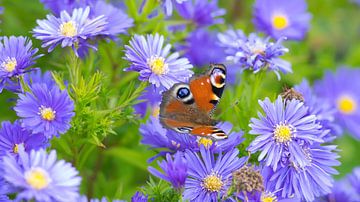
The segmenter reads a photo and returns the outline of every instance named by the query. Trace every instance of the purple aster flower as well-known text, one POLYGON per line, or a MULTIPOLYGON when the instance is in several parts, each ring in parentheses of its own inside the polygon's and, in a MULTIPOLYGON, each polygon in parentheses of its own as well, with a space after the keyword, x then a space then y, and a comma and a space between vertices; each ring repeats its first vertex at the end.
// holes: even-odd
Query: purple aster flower
POLYGON ((215 24, 220 24, 225 23, 223 19, 217 17, 223 16, 226 12, 226 10, 218 7, 218 1, 216 0, 189 0, 180 4, 175 4, 177 10, 180 16, 187 20, 188 20, 192 21, 195 25, 199 27, 204 26, 209 26, 215 24))
POLYGON ((303 167, 309 163, 305 153, 302 147, 318 142, 320 143, 324 141, 319 137, 322 133, 321 126, 317 122, 316 115, 308 115, 308 108, 304 106, 304 103, 298 100, 288 100, 285 104, 280 95, 273 104, 267 97, 264 101, 259 101, 259 103, 265 113, 264 114, 258 113, 259 119, 253 118, 252 117, 250 125, 251 129, 249 133, 257 136, 251 143, 248 149, 252 154, 260 150, 261 152, 258 158, 259 161, 265 161, 265 166, 271 166, 275 171, 279 165, 284 167, 284 161, 289 155, 292 162, 297 166, 303 167))
POLYGON ((126 50, 125 55, 126 55, 125 59, 131 62, 131 66, 124 71, 136 71, 140 73, 139 79, 142 81, 148 80, 149 82, 162 90, 171 88, 175 83, 188 81, 187 80, 191 77, 193 73, 191 70, 192 66, 186 58, 179 58, 179 54, 176 52, 169 55, 171 47, 170 43, 163 47, 164 43, 164 37, 158 34, 153 35, 149 35, 145 36, 136 35, 132 38, 130 42, 130 46, 125 46, 126 50))
POLYGON ((327 72, 324 77, 321 81, 317 81, 314 86, 315 92, 319 97, 330 103, 332 107, 337 109, 335 116, 335 122, 338 123, 352 135, 356 138, 360 140, 360 130, 359 126, 360 118, 360 95, 359 91, 360 87, 360 80, 358 79, 360 76, 360 69, 353 69, 344 67, 340 67, 335 73, 327 72))
POLYGON ((200 147, 200 155, 192 151, 188 150, 185 153, 185 157, 188 164, 188 176, 185 183, 185 189, 183 195, 185 200, 196 201, 216 201, 226 195, 229 188, 232 182, 232 173, 236 170, 243 166, 247 158, 238 158, 239 151, 236 148, 224 154, 220 153, 216 158, 212 151, 204 148, 206 147, 200 147))
POLYGON ((106 23, 104 30, 102 31, 106 37, 107 36, 108 36, 114 39, 118 34, 122 34, 126 33, 127 29, 133 26, 133 19, 128 17, 129 16, 120 9, 116 7, 111 4, 106 3, 105 1, 99 0, 90 5, 92 9, 90 13, 90 17, 95 18, 103 15, 106 19, 107 25, 106 23))
POLYGON ((333 187, 331 193, 325 196, 323 196, 317 199, 318 201, 331 202, 341 201, 342 202, 349 202, 360 201, 360 197, 359 192, 357 194, 355 191, 351 186, 347 179, 343 179, 339 181, 337 181, 335 182, 333 187))
POLYGON ((242 41, 240 37, 233 45, 228 46, 227 54, 228 52, 227 60, 235 64, 241 65, 245 69, 250 69, 256 73, 263 69, 274 71, 279 80, 280 78, 279 71, 286 73, 291 73, 292 71, 290 63, 286 61, 279 58, 278 57, 288 52, 289 50, 283 46, 281 44, 284 38, 280 38, 275 42, 277 43, 269 42, 270 38, 268 37, 265 39, 258 37, 255 33, 251 33, 246 41, 242 41))
POLYGON ((44 4, 45 8, 46 8, 52 11, 56 16, 60 16, 61 11, 65 11, 69 13, 75 8, 81 7, 87 3, 89 1, 87 0, 40 0, 41 3, 44 4))
POLYGON ((216 34, 205 29, 197 29, 191 33, 186 39, 186 43, 177 47, 178 51, 184 51, 184 56, 189 59, 190 63, 197 67, 201 67, 209 64, 210 63, 224 63, 225 59, 225 55, 223 49, 219 44, 217 40, 216 34))
POLYGON ((185 184, 185 182, 187 175, 187 163, 182 152, 178 152, 174 154, 174 158, 172 158, 170 154, 166 154, 166 159, 161 162, 158 161, 158 164, 160 167, 164 172, 164 173, 159 172, 159 171, 152 167, 148 168, 149 172, 157 177, 167 181, 171 183, 174 188, 179 190, 183 188, 185 184))
POLYGON ((253 13, 254 17, 253 20, 255 25, 258 30, 264 32, 269 35, 276 39, 280 39, 282 37, 287 37, 288 39, 301 40, 303 39, 308 31, 310 24, 311 15, 307 11, 307 5, 305 0, 295 0, 291 1, 283 0, 275 0, 271 1, 265 0, 256 0, 253 13))
POLYGON ((308 164, 304 166, 298 166, 290 160, 287 166, 281 167, 269 176, 268 181, 271 191, 278 191, 279 196, 283 198, 290 198, 292 197, 299 198, 303 201, 314 201, 316 197, 318 197, 330 193, 334 182, 332 175, 339 173, 332 167, 340 165, 340 162, 336 159, 340 157, 333 151, 336 150, 336 146, 330 145, 325 146, 313 145, 305 150, 307 158, 309 159, 308 164))
POLYGON ((25 152, 22 147, 19 147, 19 163, 12 155, 5 156, 3 159, 2 166, 4 170, 4 179, 12 186, 19 190, 17 192, 16 200, 30 200, 34 199, 36 201, 75 201, 79 196, 79 187, 81 179, 78 175, 78 171, 68 163, 62 160, 57 161, 56 152, 54 149, 48 154, 42 149, 36 151, 32 150, 29 154, 25 152))
POLYGON ((244 139, 242 138, 243 134, 243 131, 235 132, 231 132, 233 126, 228 122, 221 123, 217 124, 217 128, 218 127, 228 134, 229 138, 227 139, 214 142, 213 140, 206 138, 201 138, 191 135, 181 134, 169 129, 169 130, 166 129, 161 125, 158 117, 150 117, 147 123, 140 126, 140 132, 143 138, 142 137, 141 143, 151 146, 153 148, 164 148, 169 150, 173 152, 180 151, 184 151, 188 149, 195 151, 199 151, 201 145, 206 147, 217 153, 220 152, 226 152, 231 150, 241 143, 244 139))
POLYGON ((357 168, 354 168, 352 173, 349 175, 347 177, 349 181, 351 186, 359 195, 360 197, 360 167, 355 167, 357 168))
POLYGON ((56 86, 56 84, 54 80, 51 72, 49 71, 44 72, 44 74, 43 75, 40 69, 36 69, 36 70, 30 72, 24 75, 24 80, 26 84, 31 85, 37 83, 43 83, 47 85, 48 87, 49 88, 53 88, 51 87, 56 86))
POLYGON ((35 55, 39 49, 33 49, 31 40, 25 37, 19 36, 20 37, 11 36, 9 37, 2 37, 0 40, 0 94, 4 87, 15 92, 17 90, 19 81, 18 77, 29 71, 29 67, 35 64, 36 59, 43 55, 35 55))
POLYGON ((51 52, 57 45, 61 44, 61 47, 71 46, 77 55, 77 48, 82 46, 96 48, 87 43, 87 39, 103 34, 107 24, 105 16, 99 16, 95 18, 89 19, 90 7, 86 7, 85 9, 81 8, 73 10, 71 17, 66 11, 62 11, 59 18, 52 15, 47 15, 47 19, 41 20, 37 20, 38 26, 33 29, 34 37, 38 39, 43 41, 42 47, 49 47, 48 52, 51 52))
POLYGON ((307 80, 303 80, 302 83, 294 87, 296 91, 297 91, 303 95, 305 105, 308 107, 310 116, 311 114, 316 115, 317 118, 320 123, 321 124, 324 131, 330 131, 325 133, 325 136, 321 137, 323 138, 325 142, 329 142, 333 140, 338 136, 342 134, 342 131, 340 126, 335 123, 334 124, 336 109, 325 100, 320 98, 314 93, 307 80))
POLYGON ((153 86, 148 86, 144 91, 138 98, 138 100, 142 100, 144 102, 139 103, 134 106, 134 108, 137 114, 139 114, 143 117, 145 116, 149 108, 153 116, 158 116, 160 108, 160 104, 162 96, 161 95, 156 88, 153 88, 153 86))
POLYGON ((136 192, 132 198, 131 197, 131 202, 148 202, 148 196, 146 195, 142 195, 144 194, 140 192, 136 192))
POLYGON ((18 116, 22 118, 22 123, 24 127, 30 130, 34 133, 42 133, 49 139, 54 136, 65 133, 70 127, 70 122, 74 114, 74 104, 68 94, 66 90, 61 91, 57 86, 50 87, 46 86, 48 85, 35 83, 31 87, 31 92, 27 92, 24 94, 19 94, 19 98, 15 107, 14 108, 18 116))
POLYGON ((166 16, 171 16, 173 12, 173 9, 174 5, 179 4, 183 4, 181 3, 185 2, 189 0, 162 0, 161 3, 161 5, 166 16))
POLYGON ((0 136, 0 156, 3 156, 7 154, 18 155, 18 149, 19 145, 23 146, 26 152, 30 152, 32 149, 37 150, 41 148, 43 148, 47 146, 47 140, 43 134, 33 134, 29 131, 21 127, 21 123, 19 121, 15 121, 12 125, 10 121, 5 121, 1 123, 0 136))

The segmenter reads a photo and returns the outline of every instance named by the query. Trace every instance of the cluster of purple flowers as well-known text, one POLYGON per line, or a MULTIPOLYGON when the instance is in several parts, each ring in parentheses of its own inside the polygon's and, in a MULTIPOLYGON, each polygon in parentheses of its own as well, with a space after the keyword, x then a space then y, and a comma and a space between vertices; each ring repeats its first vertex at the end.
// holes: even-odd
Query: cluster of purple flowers
POLYGON ((42 55, 36 55, 38 49, 33 49, 31 41, 25 37, 19 37, 12 36, 8 37, 2 37, 0 54, 1 64, 0 74, 1 84, 1 90, 6 89, 17 93, 19 97, 16 102, 14 109, 17 114, 19 119, 12 123, 9 121, 2 121, 0 131, 0 163, 1 167, 0 184, 0 200, 8 200, 8 194, 16 193, 16 200, 57 201, 65 201, 63 193, 69 197, 65 200, 75 201, 78 196, 78 191, 81 179, 78 175, 78 171, 69 164, 61 160, 57 162, 56 153, 54 150, 47 154, 44 149, 48 147, 50 139, 54 136, 58 136, 66 132, 70 127, 70 122, 74 114, 74 104, 66 90, 60 90, 53 79, 50 72, 46 72, 43 76, 39 68, 30 68, 35 64, 35 60, 42 55))

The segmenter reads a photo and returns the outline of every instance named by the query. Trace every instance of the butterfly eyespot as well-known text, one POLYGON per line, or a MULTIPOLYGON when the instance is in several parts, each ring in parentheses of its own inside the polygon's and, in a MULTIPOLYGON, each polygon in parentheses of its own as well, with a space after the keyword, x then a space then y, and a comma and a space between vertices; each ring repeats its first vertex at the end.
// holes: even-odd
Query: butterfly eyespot
POLYGON ((177 92, 177 97, 181 99, 183 99, 189 96, 190 94, 190 90, 188 88, 182 87, 183 88, 179 88, 177 92))

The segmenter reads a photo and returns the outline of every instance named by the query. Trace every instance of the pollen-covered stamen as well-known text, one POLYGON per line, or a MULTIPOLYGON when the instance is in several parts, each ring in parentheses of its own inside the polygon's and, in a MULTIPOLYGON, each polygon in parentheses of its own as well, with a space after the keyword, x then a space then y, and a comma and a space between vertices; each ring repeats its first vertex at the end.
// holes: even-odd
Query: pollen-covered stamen
POLYGON ((1 66, 5 71, 9 72, 13 72, 15 69, 17 65, 17 61, 13 56, 12 58, 8 57, 7 57, 5 61, 2 62, 1 66))
POLYGON ((210 192, 219 192, 223 186, 224 184, 221 179, 222 178, 214 173, 211 174, 206 176, 203 180, 202 184, 201 184, 203 188, 210 192))
POLYGON ((54 111, 51 107, 47 107, 41 106, 39 109, 40 113, 39 111, 39 114, 44 120, 51 121, 55 119, 56 117, 56 111, 54 111))
POLYGON ((19 150, 19 144, 14 144, 13 151, 13 153, 17 154, 19 150))
POLYGON ((150 56, 152 57, 147 59, 147 63, 151 69, 153 73, 157 74, 158 75, 166 74, 168 71, 168 65, 165 61, 165 58, 158 56, 154 55, 156 56, 150 56))
POLYGON ((341 95, 337 101, 337 107, 340 112, 344 114, 353 114, 357 108, 357 104, 355 100, 352 96, 347 95, 343 95, 342 97, 341 95))
POLYGON ((65 22, 60 25, 60 33, 64 36, 68 37, 72 37, 76 35, 77 35, 77 28, 75 22, 71 21, 67 21, 69 22, 65 22))
POLYGON ((281 30, 286 28, 287 26, 288 28, 289 21, 288 23, 288 18, 284 15, 280 14, 276 14, 272 16, 272 24, 275 29, 281 30))
POLYGON ((199 138, 198 141, 199 146, 202 145, 203 145, 207 148, 210 148, 208 147, 212 146, 213 142, 211 139, 207 138, 199 138))
POLYGON ((266 193, 262 193, 261 198, 261 202, 275 202, 277 201, 277 197, 273 194, 266 193))
POLYGON ((275 141, 281 143, 285 143, 291 141, 292 135, 294 131, 293 127, 290 125, 285 124, 281 123, 279 124, 277 124, 274 130, 274 135, 275 141))
POLYGON ((40 190, 48 187, 48 186, 51 182, 52 181, 49 175, 44 169, 38 167, 36 168, 31 168, 29 171, 25 172, 25 179, 28 184, 33 188, 37 190, 40 190))
POLYGON ((250 46, 249 47, 251 51, 253 54, 264 55, 265 53, 266 48, 266 44, 259 40, 257 40, 253 43, 248 45, 250 46))

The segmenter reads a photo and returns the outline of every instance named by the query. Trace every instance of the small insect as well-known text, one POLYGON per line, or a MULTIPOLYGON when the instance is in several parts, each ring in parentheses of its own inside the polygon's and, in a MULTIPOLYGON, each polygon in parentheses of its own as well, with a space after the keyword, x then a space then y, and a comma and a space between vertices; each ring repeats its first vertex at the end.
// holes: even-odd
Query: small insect
POLYGON ((163 125, 180 133, 189 133, 193 135, 211 138, 216 140, 225 139, 227 136, 224 131, 215 126, 217 122, 211 118, 212 114, 222 95, 225 86, 226 72, 226 67, 221 64, 211 64, 208 72, 203 75, 197 76, 193 76, 188 83, 178 83, 173 86, 167 91, 163 93, 162 101, 160 107, 160 120, 163 125))

